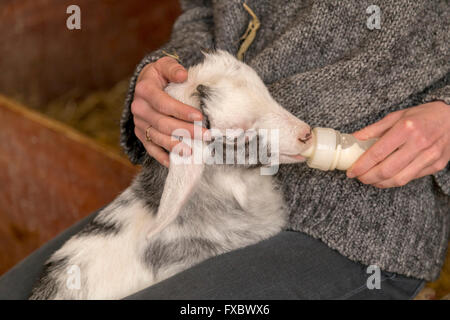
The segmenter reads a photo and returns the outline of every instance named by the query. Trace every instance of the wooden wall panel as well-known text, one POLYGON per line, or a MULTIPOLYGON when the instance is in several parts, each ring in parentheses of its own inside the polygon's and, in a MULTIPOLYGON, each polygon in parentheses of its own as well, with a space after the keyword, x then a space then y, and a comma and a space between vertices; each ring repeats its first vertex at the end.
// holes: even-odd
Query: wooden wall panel
POLYGON ((1 0, 0 8, 0 93, 15 98, 31 107, 36 108, 45 104, 52 99, 76 88, 83 92, 107 88, 130 75, 136 65, 144 55, 167 41, 174 21, 180 12, 178 0, 76 0, 1 0), (73 3, 81 7, 81 30, 68 30, 66 26, 67 7, 73 3))
POLYGON ((128 161, 104 148, 70 128, 50 120, 0 96, 0 120, 1 124, 0 135, 0 275, 45 242, 83 217, 113 200, 117 195, 129 185, 137 171, 128 161))

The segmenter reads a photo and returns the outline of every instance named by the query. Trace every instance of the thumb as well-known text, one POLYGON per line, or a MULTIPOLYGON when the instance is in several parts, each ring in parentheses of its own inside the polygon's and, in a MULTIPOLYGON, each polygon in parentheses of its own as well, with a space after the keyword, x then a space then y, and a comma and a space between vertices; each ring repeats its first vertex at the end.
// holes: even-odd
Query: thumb
POLYGON ((183 66, 179 65, 177 68, 172 71, 170 77, 169 75, 169 80, 172 82, 179 82, 177 83, 184 82, 187 78, 187 76, 188 74, 186 70, 183 66))
POLYGON ((187 78, 188 75, 186 69, 173 58, 169 57, 164 57, 156 61, 155 68, 164 79, 170 82, 184 82, 187 78))
POLYGON ((401 118, 403 114, 403 110, 400 110, 389 114, 380 120, 364 128, 353 133, 352 135, 356 138, 360 140, 365 140, 373 138, 377 138, 381 136, 397 122, 401 118))

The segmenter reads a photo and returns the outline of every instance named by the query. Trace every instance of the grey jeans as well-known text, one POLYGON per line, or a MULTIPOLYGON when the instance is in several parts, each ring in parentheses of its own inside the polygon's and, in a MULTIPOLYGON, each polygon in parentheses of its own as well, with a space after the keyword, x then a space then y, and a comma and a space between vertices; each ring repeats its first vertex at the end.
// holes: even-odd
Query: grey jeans
MULTIPOLYGON (((346 258, 319 241, 303 233, 284 231, 277 235, 254 245, 211 258, 162 282, 129 296, 125 299, 302 299, 412 299, 424 285, 424 281, 381 271, 380 289, 368 289, 367 284, 368 276, 367 267, 346 258)), ((95 217, 96 212, 79 222, 37 250, 0 278, 0 299, 27 299, 34 283, 41 273, 44 264, 51 254, 95 217)))

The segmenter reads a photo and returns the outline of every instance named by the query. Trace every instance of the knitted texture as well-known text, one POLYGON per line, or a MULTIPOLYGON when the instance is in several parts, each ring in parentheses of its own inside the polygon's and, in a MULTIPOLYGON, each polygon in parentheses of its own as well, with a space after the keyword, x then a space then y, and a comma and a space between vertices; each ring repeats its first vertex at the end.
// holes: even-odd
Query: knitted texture
MULTIPOLYGON (((245 57, 245 62, 255 69, 273 96, 282 106, 313 127, 331 127, 344 132, 353 132, 379 120, 390 112, 422 104, 429 101, 442 100, 450 105, 450 9, 447 1, 413 0, 396 0, 376 1, 381 10, 381 29, 370 30, 365 24, 370 15, 365 11, 374 2, 365 0, 329 1, 246 0, 262 23, 245 57)), ((400 188, 379 189, 348 178, 340 171, 324 172, 312 169, 303 164, 282 166, 277 176, 283 182, 285 199, 290 209, 289 229, 304 232, 319 239, 348 258, 367 265, 375 264, 386 271, 431 280, 438 276, 445 256, 450 228, 450 166, 435 174, 417 179, 400 188)), ((171 39, 162 49, 176 52, 181 58, 184 66, 188 67, 202 60, 200 48, 219 48, 236 54, 250 18, 239 0, 198 1, 181 1, 183 13, 175 23, 171 39)), ((163 56, 160 49, 144 58, 131 81, 122 120, 122 146, 135 164, 142 161, 145 150, 134 134, 134 126, 130 108, 137 76, 145 65, 163 56)))

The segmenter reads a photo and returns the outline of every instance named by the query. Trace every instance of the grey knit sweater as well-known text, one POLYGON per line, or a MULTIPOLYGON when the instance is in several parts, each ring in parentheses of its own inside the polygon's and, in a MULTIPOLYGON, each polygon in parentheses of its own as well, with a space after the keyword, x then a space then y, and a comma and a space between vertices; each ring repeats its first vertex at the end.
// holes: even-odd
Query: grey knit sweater
MULTIPOLYGON (((245 56, 245 61, 256 70, 275 99, 288 110, 312 126, 331 127, 344 132, 353 132, 379 120, 388 113, 435 100, 442 100, 450 105, 450 13, 448 1, 412 0, 363 1, 359 0, 334 1, 246 0, 260 20, 261 26, 245 56), (368 30, 366 23, 370 15, 365 11, 373 3, 381 8, 381 29, 368 30)), ((439 274, 446 252, 450 226, 450 166, 438 173, 415 180, 400 188, 379 189, 348 178, 340 171, 324 172, 312 169, 303 164, 282 166, 278 175, 284 187, 284 195, 290 209, 289 229, 306 233, 322 241, 348 258, 366 264, 375 264, 385 270, 428 280, 435 279, 439 274)), ((122 144, 133 163, 141 163, 146 151, 134 134, 134 126, 130 109, 137 77, 143 66, 163 56, 162 50, 178 53, 185 68, 202 60, 201 48, 219 48, 236 54, 240 45, 240 38, 251 19, 239 0, 193 1, 181 1, 183 12, 174 25, 170 41, 159 50, 151 53, 140 63, 132 79, 122 119, 122 144)))

